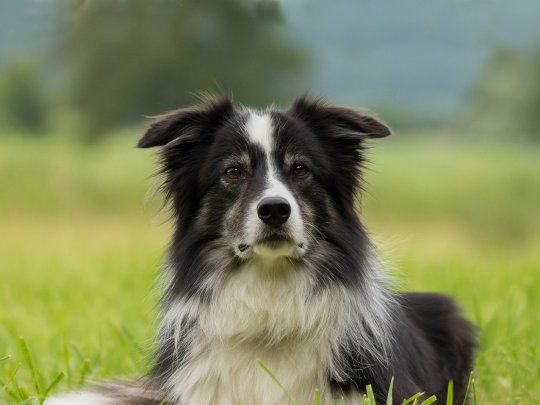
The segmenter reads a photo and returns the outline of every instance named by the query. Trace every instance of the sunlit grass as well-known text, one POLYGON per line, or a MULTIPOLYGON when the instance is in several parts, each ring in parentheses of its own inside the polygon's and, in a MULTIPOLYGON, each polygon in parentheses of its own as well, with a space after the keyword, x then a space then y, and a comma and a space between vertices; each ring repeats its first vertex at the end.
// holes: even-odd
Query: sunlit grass
MULTIPOLYGON (((137 376, 146 370, 155 326, 155 306, 159 294, 154 282, 170 230, 164 213, 158 213, 159 200, 149 202, 147 196, 153 182, 150 175, 154 171, 152 152, 133 149, 134 139, 119 137, 94 146, 82 145, 59 137, 48 140, 23 141, 13 137, 0 142, 0 403, 37 402, 48 394, 104 377, 137 376)), ((540 186, 540 150, 534 145, 493 145, 458 138, 445 140, 420 136, 407 143, 402 139, 380 141, 369 154, 374 163, 368 174, 369 190, 362 213, 397 278, 398 288, 439 291, 455 295, 469 317, 483 328, 480 338, 482 348, 477 359, 475 392, 479 404, 534 403, 540 395, 539 337, 540 333, 540 186)))
MULTIPOLYGON (((428 396, 423 392, 418 392, 407 398, 402 401, 400 405, 430 405, 439 399, 434 395, 428 396)), ((288 400, 289 404, 294 405, 298 405, 298 403, 291 395, 286 388, 273 373, 261 360, 257 360, 258 364, 263 371, 281 388, 288 400)), ((467 387, 462 404, 476 405, 476 398, 474 394, 475 384, 472 372, 469 378, 467 387)), ((376 396, 370 383, 364 389, 362 396, 360 405, 377 405, 376 396)), ((393 394, 394 379, 392 376, 388 389, 388 393, 384 401, 386 405, 394 405, 393 394)), ((453 381, 449 381, 447 386, 446 405, 454 405, 453 385, 453 381)), ((320 390, 315 388, 313 405, 323 405, 320 398, 320 390)), ((338 400, 338 404, 344 401, 342 397, 342 401, 338 400)), ((379 401, 380 405, 383 402, 379 401)))

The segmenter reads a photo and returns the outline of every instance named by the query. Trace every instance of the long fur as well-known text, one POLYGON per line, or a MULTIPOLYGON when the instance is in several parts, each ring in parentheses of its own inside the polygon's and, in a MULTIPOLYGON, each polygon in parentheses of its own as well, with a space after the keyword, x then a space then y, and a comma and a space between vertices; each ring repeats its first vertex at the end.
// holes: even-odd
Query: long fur
POLYGON ((289 394, 301 404, 313 403, 315 388, 319 388, 324 403, 358 403, 366 385, 371 384, 379 400, 385 399, 392 377, 394 404, 421 390, 445 398, 447 381, 454 380, 456 401, 462 401, 476 346, 473 326, 463 319, 451 298, 436 294, 399 293, 390 290, 385 272, 355 209, 355 199, 362 186, 365 142, 390 135, 388 127, 376 119, 349 108, 330 105, 301 96, 286 110, 272 108, 260 111, 236 107, 228 99, 210 99, 200 106, 178 110, 158 118, 139 142, 140 147, 161 147, 161 171, 165 195, 173 210, 176 223, 165 268, 167 284, 162 302, 163 318, 157 335, 158 347, 153 370, 144 383, 111 385, 93 394, 94 401, 75 400, 70 403, 156 404, 162 402, 174 404, 285 403, 289 394), (288 203, 288 219, 279 226, 265 222, 257 208, 271 197, 288 203), (270 369, 286 388, 288 395, 260 368, 260 361, 270 369), (232 166, 237 176, 228 178, 227 173, 232 166))

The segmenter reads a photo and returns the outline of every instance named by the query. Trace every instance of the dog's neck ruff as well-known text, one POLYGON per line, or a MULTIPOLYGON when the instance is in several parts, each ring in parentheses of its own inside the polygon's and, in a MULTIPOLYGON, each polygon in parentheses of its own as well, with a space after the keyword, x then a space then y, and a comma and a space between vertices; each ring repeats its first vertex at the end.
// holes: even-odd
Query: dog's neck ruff
POLYGON ((173 403, 203 404, 236 403, 251 403, 272 404, 287 401, 284 392, 258 365, 259 358, 276 376, 299 403, 312 403, 315 388, 319 388, 328 401, 337 399, 328 386, 329 377, 338 381, 346 378, 345 371, 340 363, 340 352, 352 350, 365 353, 367 359, 385 361, 389 344, 390 315, 387 309, 391 296, 375 269, 366 272, 362 286, 347 286, 335 284, 322 287, 317 284, 313 272, 305 265, 294 264, 286 259, 279 259, 270 264, 255 260, 246 262, 234 269, 215 273, 209 282, 212 295, 206 297, 196 294, 175 300, 165 314, 160 333, 161 339, 173 339, 177 363, 164 380, 173 403))

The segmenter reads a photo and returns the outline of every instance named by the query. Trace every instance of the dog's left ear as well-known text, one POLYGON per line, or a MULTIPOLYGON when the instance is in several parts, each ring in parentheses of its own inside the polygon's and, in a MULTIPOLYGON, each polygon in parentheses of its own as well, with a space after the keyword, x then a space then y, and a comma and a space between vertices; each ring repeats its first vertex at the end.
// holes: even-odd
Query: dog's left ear
POLYGON ((196 136, 192 133, 203 130, 207 132, 212 129, 211 127, 217 125, 233 112, 234 108, 232 101, 226 98, 207 98, 202 105, 178 109, 160 116, 155 119, 146 132, 138 142, 136 147, 143 148, 147 148, 159 146, 164 146, 176 140, 179 144, 184 140, 188 141, 191 137, 196 136))
POLYGON ((331 128, 333 134, 339 138, 344 138, 356 141, 361 141, 365 139, 383 138, 392 134, 390 128, 381 121, 354 109, 349 107, 329 105, 321 100, 315 99, 309 99, 306 95, 295 100, 291 108, 294 113, 312 126, 315 130, 322 129, 331 128))

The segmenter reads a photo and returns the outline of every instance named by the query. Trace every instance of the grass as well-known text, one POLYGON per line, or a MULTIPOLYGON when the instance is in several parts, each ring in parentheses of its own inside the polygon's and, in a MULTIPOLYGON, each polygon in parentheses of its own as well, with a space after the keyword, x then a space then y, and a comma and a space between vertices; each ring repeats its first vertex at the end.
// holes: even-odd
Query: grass
MULTIPOLYGON (((437 401, 437 397, 432 395, 424 399, 425 393, 419 392, 402 401, 401 405, 429 405, 437 401)), ((287 398, 290 405, 298 405, 298 403, 291 395, 279 380, 265 364, 260 360, 256 360, 259 366, 282 390, 287 398)), ((365 392, 362 396, 360 405, 377 405, 376 397, 371 384, 365 386, 365 392)), ((474 385, 473 373, 471 373, 468 384, 463 405, 468 400, 471 405, 477 405, 476 399, 472 392, 474 385)), ((447 389, 446 405, 454 405, 453 390, 453 381, 449 381, 447 389)), ((394 379, 393 376, 388 388, 388 393, 386 399, 384 400, 386 405, 393 405, 393 389, 394 379)), ((321 405, 320 391, 315 388, 313 405, 321 405)))
MULTIPOLYGON (((158 211, 159 199, 148 199, 148 190, 152 188, 153 154, 133 148, 134 139, 120 135, 95 146, 82 145, 63 136, 44 139, 20 139, 16 136, 0 138, 0 403, 40 403, 47 395, 105 377, 136 376, 145 371, 155 329, 155 305, 159 295, 154 282, 170 230, 166 216, 158 211)), ((468 317, 481 326, 481 349, 477 359, 474 390, 478 404, 533 404, 540 395, 540 248, 540 149, 538 145, 496 144, 462 138, 418 135, 378 141, 369 155, 374 163, 366 175, 369 185, 362 214, 397 278, 397 288, 447 292, 458 299, 468 317)))

